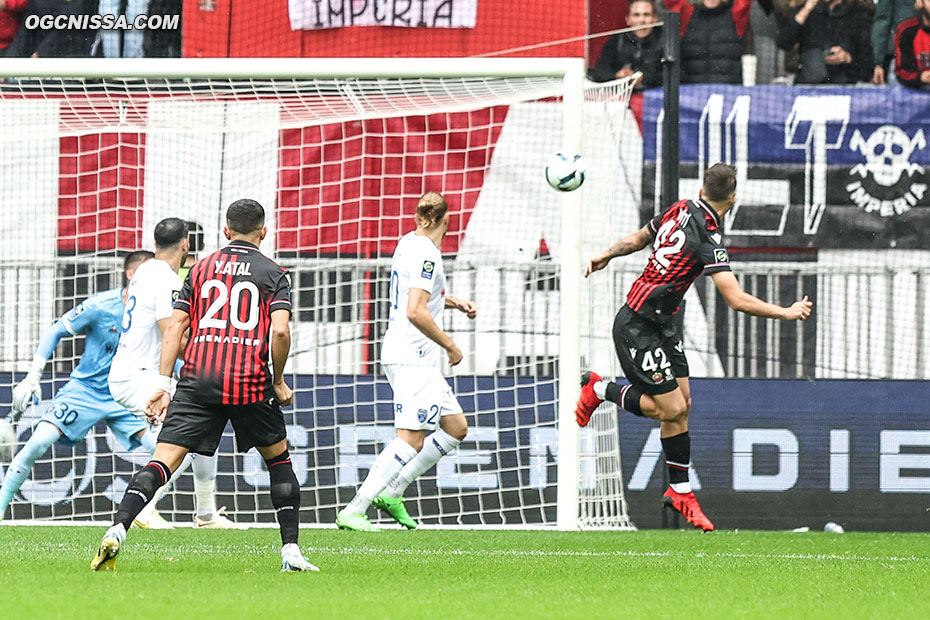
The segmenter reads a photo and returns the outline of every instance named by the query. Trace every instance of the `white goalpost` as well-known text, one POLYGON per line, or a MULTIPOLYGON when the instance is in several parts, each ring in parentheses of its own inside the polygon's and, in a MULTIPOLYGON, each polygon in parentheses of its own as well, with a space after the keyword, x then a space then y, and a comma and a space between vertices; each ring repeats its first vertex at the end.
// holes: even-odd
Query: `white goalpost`
MULTIPOLYGON (((581 433, 573 420, 581 372, 591 363, 616 370, 609 327, 620 298, 612 287, 582 285, 583 260, 638 224, 641 154, 625 152, 624 133, 637 129, 627 106, 635 77, 601 86, 585 82, 582 59, 274 59, 6 59, 0 69, 0 189, 5 243, 0 252, 0 406, 11 402, 11 388, 24 377, 39 338, 61 314, 93 294, 121 286, 122 255, 137 249, 152 249, 154 224, 172 215, 196 223, 203 232, 203 256, 223 245, 223 214, 231 201, 248 196, 265 205, 269 233, 261 250, 292 271, 292 347, 288 370, 296 404, 286 412, 295 470, 302 485, 304 523, 329 523, 354 492, 383 443, 393 437, 390 391, 378 361, 387 315, 390 257, 397 240, 412 228, 415 199, 426 190, 444 193, 453 215, 443 248, 450 295, 477 301, 478 319, 446 315, 444 326, 466 355, 461 365, 445 371, 469 418, 470 432, 462 446, 409 488, 407 506, 426 526, 632 528, 625 502, 616 409, 604 405, 581 433), (576 192, 558 193, 546 184, 542 168, 547 155, 558 150, 583 153, 589 165, 586 183, 576 192)), ((8 520, 107 521, 134 470, 146 462, 148 454, 126 452, 102 422, 77 446, 58 444, 40 460, 5 515, 8 520)), ((229 430, 220 447, 218 499, 239 522, 258 523, 274 521, 260 456, 237 454, 229 430)), ((81 356, 82 338, 65 339, 45 368, 42 403, 12 419, 20 448, 81 356)), ((184 476, 158 507, 176 522, 190 521, 193 484, 184 476)))

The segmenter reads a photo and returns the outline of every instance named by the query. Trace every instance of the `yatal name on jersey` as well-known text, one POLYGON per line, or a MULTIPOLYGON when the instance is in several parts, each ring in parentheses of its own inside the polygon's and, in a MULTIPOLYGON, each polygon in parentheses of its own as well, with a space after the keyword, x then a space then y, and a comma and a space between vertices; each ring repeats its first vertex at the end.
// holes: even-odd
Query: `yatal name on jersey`
POLYGON ((251 264, 248 262, 233 262, 215 261, 215 268, 214 275, 221 275, 244 276, 251 276, 251 264))

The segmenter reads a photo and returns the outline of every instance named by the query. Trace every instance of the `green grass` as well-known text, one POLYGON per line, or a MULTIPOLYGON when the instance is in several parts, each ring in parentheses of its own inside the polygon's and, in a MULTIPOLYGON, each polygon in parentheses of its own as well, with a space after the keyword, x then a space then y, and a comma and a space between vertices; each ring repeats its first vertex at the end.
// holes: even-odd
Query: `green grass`
POLYGON ((257 617, 278 620, 314 618, 430 618, 685 618, 918 618, 930 615, 930 535, 863 533, 842 534, 727 531, 704 534, 694 531, 594 532, 487 531, 390 531, 374 534, 304 529, 300 541, 308 558, 323 570, 314 574, 280 574, 277 530, 221 531, 132 531, 121 553, 117 573, 90 573, 88 565, 104 529, 69 527, 0 527, 0 618, 148 618, 192 620, 257 617))

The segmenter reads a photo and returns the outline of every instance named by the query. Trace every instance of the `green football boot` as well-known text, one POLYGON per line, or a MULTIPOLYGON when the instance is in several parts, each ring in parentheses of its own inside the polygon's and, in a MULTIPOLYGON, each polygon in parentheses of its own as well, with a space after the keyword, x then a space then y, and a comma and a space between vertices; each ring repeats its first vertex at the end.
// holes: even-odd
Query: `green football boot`
POLYGON ((372 525, 364 514, 357 514, 341 512, 337 516, 335 522, 340 529, 355 531, 372 532, 380 531, 372 525))
POLYGON ((385 512, 400 524, 408 529, 416 529, 418 525, 409 514, 404 504, 403 498, 395 498, 389 497, 381 493, 372 503, 375 507, 385 512))

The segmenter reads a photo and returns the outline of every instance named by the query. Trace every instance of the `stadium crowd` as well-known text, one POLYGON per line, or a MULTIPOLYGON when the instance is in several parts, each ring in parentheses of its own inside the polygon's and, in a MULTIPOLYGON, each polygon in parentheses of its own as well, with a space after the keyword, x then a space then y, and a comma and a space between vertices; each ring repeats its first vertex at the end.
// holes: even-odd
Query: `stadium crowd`
POLYGON ((606 42, 589 76, 594 82, 618 79, 640 70, 643 74, 638 89, 661 85, 662 27, 652 25, 661 20, 661 10, 678 11, 681 16, 682 83, 725 83, 751 85, 756 81, 756 54, 768 50, 773 57, 775 47, 785 52, 782 72, 773 80, 781 83, 842 85, 899 83, 912 88, 925 89, 930 85, 930 0, 842 0, 759 0, 754 10, 753 0, 700 0, 693 4, 685 0, 664 0, 664 7, 659 7, 650 0, 630 0, 626 22, 633 30, 612 35, 606 42), (751 13, 758 32, 754 36, 751 13))
POLYGON ((181 37, 180 16, 177 29, 117 30, 31 28, 24 26, 28 22, 40 23, 38 19, 63 15, 122 15, 130 24, 138 15, 181 15, 182 0, 0 0, 0 56, 15 57, 144 57, 181 57, 181 37))
MULTIPOLYGON (((588 76, 596 82, 625 77, 638 70, 644 74, 637 86, 638 90, 661 85, 662 27, 651 25, 660 21, 663 9, 681 13, 682 83, 725 83, 753 85, 758 74, 757 54, 782 59, 774 81, 784 83, 838 85, 899 83, 918 90, 930 87, 930 0, 807 0, 759 0, 755 9, 753 0, 662 0, 662 7, 649 0, 633 0, 628 3, 627 25, 635 30, 615 34, 607 40, 588 76)), ((82 15, 122 15, 131 22, 138 15, 181 15, 181 0, 0 0, 0 55, 15 57, 181 57, 181 28, 165 30, 68 30, 23 27, 29 16, 82 15)))

